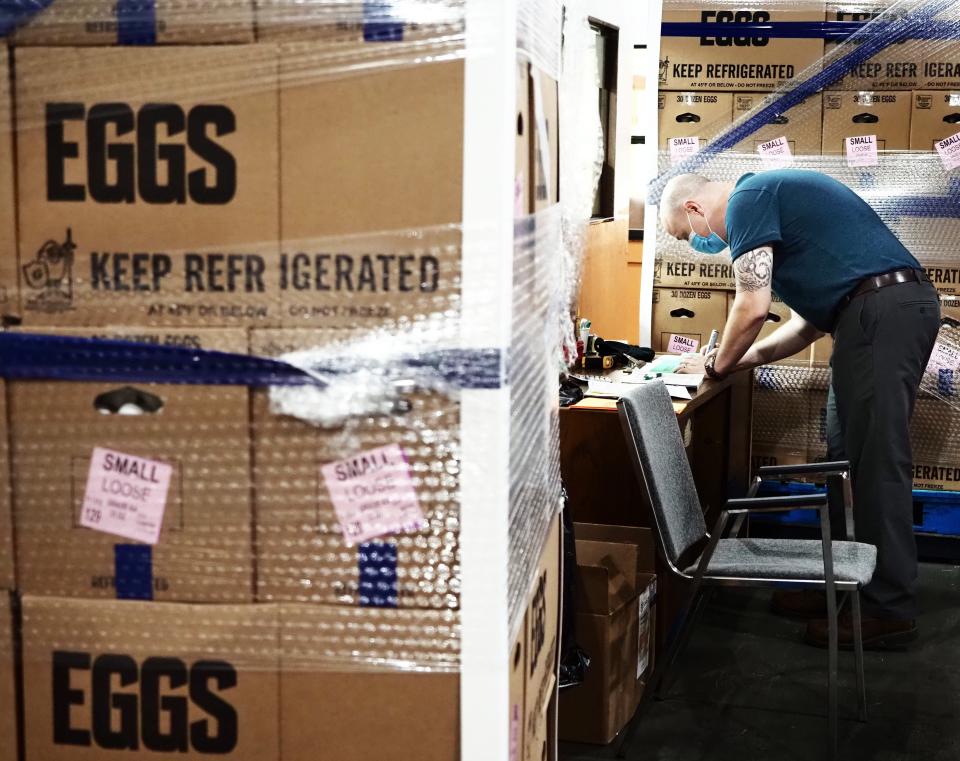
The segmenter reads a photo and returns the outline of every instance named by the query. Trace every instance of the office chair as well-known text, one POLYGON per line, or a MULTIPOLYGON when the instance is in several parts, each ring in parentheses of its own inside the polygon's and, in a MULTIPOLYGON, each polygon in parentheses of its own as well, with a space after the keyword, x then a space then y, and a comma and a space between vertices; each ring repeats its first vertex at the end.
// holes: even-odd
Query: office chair
POLYGON ((687 582, 689 602, 673 628, 675 635, 657 665, 645 691, 644 699, 628 726, 618 750, 618 758, 624 758, 638 726, 640 711, 651 693, 657 696, 689 634, 707 589, 717 586, 762 587, 788 582, 798 586, 825 589, 829 624, 828 686, 829 758, 836 759, 838 719, 837 706, 838 615, 836 590, 848 593, 852 606, 860 721, 866 721, 866 713, 859 589, 871 580, 876 564, 876 547, 855 542, 848 462, 762 468, 746 499, 730 499, 719 517, 712 534, 708 532, 669 393, 663 383, 656 381, 632 386, 617 403, 629 454, 639 480, 647 489, 658 536, 658 547, 669 573, 687 582), (824 474, 842 479, 848 541, 831 541, 827 496, 823 494, 761 498, 755 496, 762 477, 783 478, 800 474, 824 474), (751 513, 784 512, 800 508, 817 510, 820 516, 821 540, 738 539, 744 519, 751 513))

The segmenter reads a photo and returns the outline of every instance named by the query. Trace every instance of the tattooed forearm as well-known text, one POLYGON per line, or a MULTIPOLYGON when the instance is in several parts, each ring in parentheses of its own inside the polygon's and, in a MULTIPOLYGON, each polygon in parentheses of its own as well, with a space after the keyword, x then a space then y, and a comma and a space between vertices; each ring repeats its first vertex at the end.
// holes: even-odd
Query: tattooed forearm
POLYGON ((752 250, 738 257, 734 263, 734 268, 736 279, 737 290, 743 292, 755 292, 771 286, 773 253, 769 245, 752 250))

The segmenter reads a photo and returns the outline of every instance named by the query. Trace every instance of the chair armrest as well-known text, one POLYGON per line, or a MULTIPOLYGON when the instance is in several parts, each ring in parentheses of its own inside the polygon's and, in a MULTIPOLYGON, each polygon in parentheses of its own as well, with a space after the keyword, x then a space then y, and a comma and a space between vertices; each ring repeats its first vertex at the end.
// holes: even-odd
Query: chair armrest
POLYGON ((828 574, 832 574, 832 548, 830 540, 830 522, 828 508, 828 496, 824 493, 763 498, 751 497, 728 500, 725 508, 721 510, 716 525, 705 550, 701 555, 695 579, 698 584, 703 577, 720 539, 724 536, 731 516, 737 516, 736 524, 738 527, 744 516, 750 513, 766 513, 787 512, 797 509, 811 509, 819 512, 824 553, 825 567, 829 568, 828 574))
MULTIPOLYGON (((849 461, 834 461, 830 462, 780 466, 771 466, 760 468, 756 479, 761 480, 766 477, 781 479, 785 477, 796 475, 821 475, 839 477, 843 478, 839 487, 842 496, 842 515, 845 528, 846 540, 855 541, 855 531, 853 509, 853 500, 851 478, 851 467, 849 461)), ((829 488, 830 482, 828 477, 827 482, 829 488)))
POLYGON ((724 512, 732 515, 753 512, 785 512, 796 509, 814 509, 819 510, 827 505, 827 495, 823 493, 818 494, 798 495, 758 498, 752 498, 732 499, 727 502, 724 512))
POLYGON ((798 475, 835 475, 846 474, 850 472, 851 467, 849 461, 836 461, 831 462, 778 466, 768 466, 760 468, 758 474, 760 478, 768 477, 775 478, 798 475))
MULTIPOLYGON (((827 493, 761 498, 730 499, 721 514, 718 529, 724 528, 731 515, 742 515, 751 513, 778 512, 785 512, 797 509, 813 509, 819 513, 824 567, 824 579, 828 600, 828 610, 831 616, 835 616, 835 582, 833 566, 833 551, 827 493)), ((712 537, 708 552, 702 557, 698 573, 698 578, 703 576, 717 544, 716 537, 712 537)))

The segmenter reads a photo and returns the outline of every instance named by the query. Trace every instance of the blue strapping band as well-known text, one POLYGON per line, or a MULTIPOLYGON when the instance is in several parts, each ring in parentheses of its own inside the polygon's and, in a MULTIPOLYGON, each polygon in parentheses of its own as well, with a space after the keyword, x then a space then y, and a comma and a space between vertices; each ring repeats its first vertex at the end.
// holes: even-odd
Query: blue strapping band
POLYGON ((771 367, 758 367, 755 376, 757 387, 768 390, 779 390, 779 384, 771 367))
MULTIPOLYGON (((186 385, 237 385, 254 387, 277 386, 325 385, 322 381, 301 369, 282 361, 247 355, 93 338, 83 338, 0 331, 0 377, 10 380, 53 380, 87 382, 164 383, 186 385)), ((501 363, 502 354, 498 349, 448 350, 425 351, 422 355, 399 359, 394 364, 374 365, 374 369, 400 376, 407 370, 426 371, 459 389, 497 389, 504 385, 501 363)), ((315 371, 333 375, 347 374, 371 366, 348 356, 332 356, 315 371)))
POLYGON ((946 195, 936 196, 903 196, 883 197, 879 198, 872 204, 880 216, 886 221, 890 221, 900 217, 960 218, 960 177, 950 177, 946 195))
POLYGON ((938 371, 938 393, 944 396, 949 397, 955 395, 954 382, 954 371, 948 368, 940 368, 938 371))
MULTIPOLYGON (((863 31, 865 36, 884 36, 896 22, 882 20, 850 22, 831 21, 813 22, 808 21, 753 23, 697 22, 663 22, 660 34, 664 37, 723 37, 789 39, 823 39, 833 41, 843 41, 863 31)), ((903 39, 920 40, 951 40, 960 38, 960 24, 950 21, 930 21, 923 27, 914 29, 903 39)))
MULTIPOLYGON (((934 17, 952 4, 956 0, 932 0, 923 9, 904 17, 892 20, 882 19, 869 23, 850 38, 852 50, 833 61, 769 103, 758 108, 753 115, 728 129, 706 145, 697 153, 687 158, 655 179, 650 185, 649 203, 658 204, 665 185, 673 177, 683 174, 696 172, 718 154, 730 149, 791 108, 803 102, 806 98, 827 88, 857 67, 888 47, 911 37, 931 24, 934 17), (873 34, 871 30, 882 24, 885 34, 873 34)), ((952 27, 958 26, 957 22, 946 22, 952 27)))
POLYGON ((152 547, 148 545, 122 544, 115 544, 114 549, 116 599, 137 600, 153 600, 153 580, 152 547))
POLYGON ((116 5, 117 21, 117 41, 119 45, 138 46, 146 46, 155 45, 157 41, 157 24, 155 0, 118 0, 116 5))
POLYGON ((273 385, 302 385, 314 382, 306 373, 288 364, 268 359, 220 352, 141 344, 126 341, 0 332, 0 376, 10 380, 48 380, 126 382, 147 382, 183 384, 268 386, 273 385))
POLYGON ((369 42, 403 42, 404 28, 403 20, 393 15, 393 0, 364 0, 363 9, 363 15, 364 21, 363 25, 364 41, 369 42))
POLYGON ((359 601, 360 607, 398 608, 397 566, 398 560, 397 546, 393 543, 378 541, 371 541, 358 546, 359 601))
POLYGON ((5 37, 11 34, 16 28, 29 22, 31 18, 50 6, 54 0, 0 0, 0 37, 5 37))

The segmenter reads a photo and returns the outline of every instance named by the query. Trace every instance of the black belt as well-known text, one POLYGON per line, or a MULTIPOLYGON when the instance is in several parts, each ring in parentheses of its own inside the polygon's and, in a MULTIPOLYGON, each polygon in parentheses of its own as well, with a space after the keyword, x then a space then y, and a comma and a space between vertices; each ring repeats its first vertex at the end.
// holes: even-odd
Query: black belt
POLYGON ((841 300, 838 307, 838 312, 843 310, 854 299, 867 293, 898 284, 916 282, 930 282, 929 278, 924 271, 910 268, 905 268, 866 278, 841 300))

